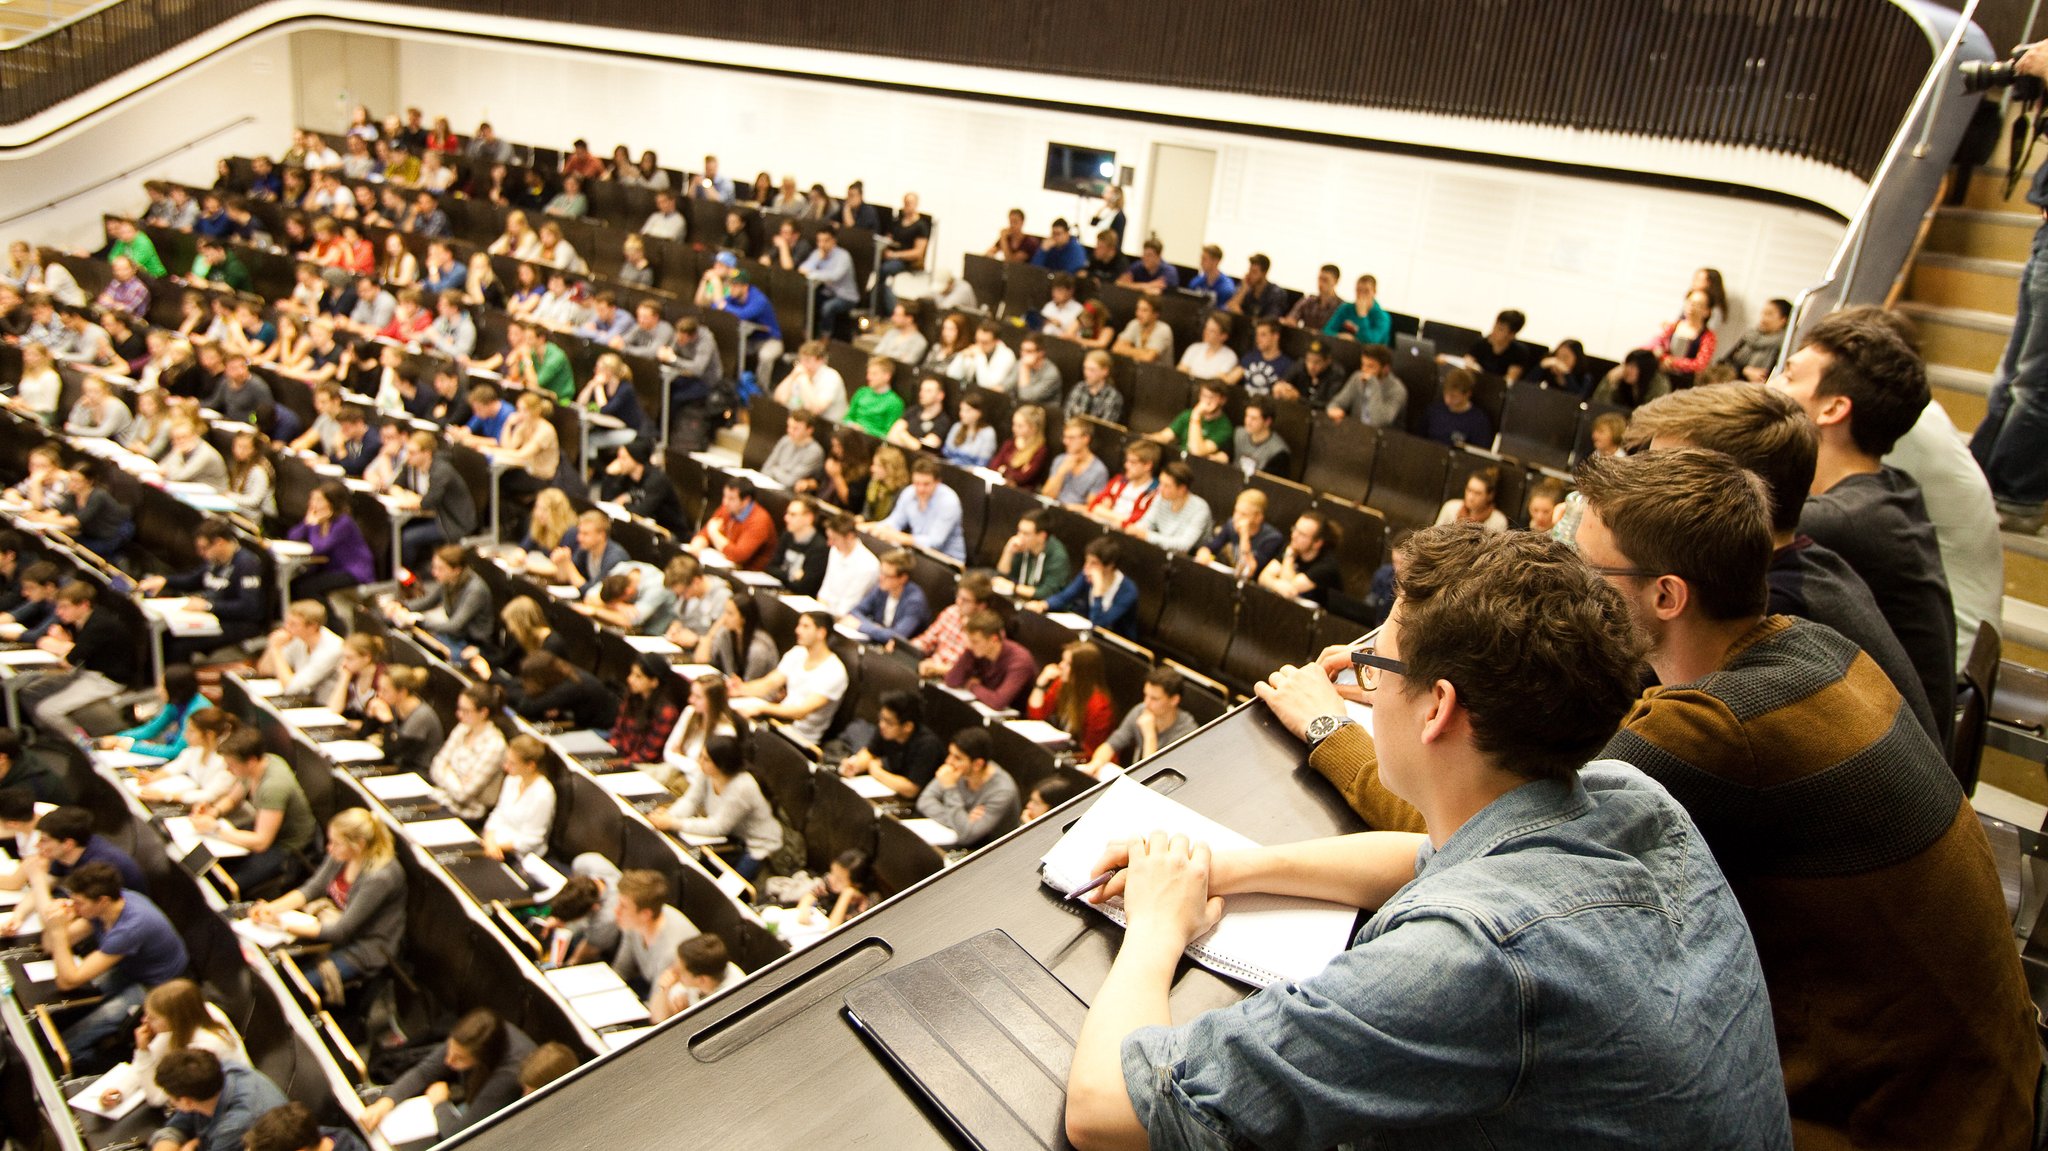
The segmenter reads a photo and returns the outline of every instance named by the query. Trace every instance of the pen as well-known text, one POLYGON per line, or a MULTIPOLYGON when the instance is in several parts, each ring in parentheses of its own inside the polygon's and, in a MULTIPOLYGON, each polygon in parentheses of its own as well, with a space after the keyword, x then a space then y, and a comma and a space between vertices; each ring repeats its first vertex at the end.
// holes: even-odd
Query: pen
POLYGON ((1077 900, 1107 884, 1122 869, 1111 869, 1070 892, 1064 898, 1069 901, 1077 900))

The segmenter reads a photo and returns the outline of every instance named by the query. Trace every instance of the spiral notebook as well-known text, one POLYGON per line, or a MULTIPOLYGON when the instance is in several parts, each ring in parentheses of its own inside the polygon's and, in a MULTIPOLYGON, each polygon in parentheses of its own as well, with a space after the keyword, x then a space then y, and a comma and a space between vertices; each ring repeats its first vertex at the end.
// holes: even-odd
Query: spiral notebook
MULTIPOLYGON (((1358 910, 1328 901, 1266 894, 1227 895, 1223 918, 1212 931, 1188 946, 1187 956, 1218 974, 1258 987, 1310 978, 1348 947, 1358 910)), ((1094 876, 1093 868, 1108 844, 1159 831, 1184 834, 1215 849, 1255 847, 1256 842, 1126 777, 1118 777, 1040 862, 1041 879, 1049 886, 1065 894, 1087 884, 1094 876)), ((1125 921, 1120 900, 1088 905, 1122 925, 1125 921)))

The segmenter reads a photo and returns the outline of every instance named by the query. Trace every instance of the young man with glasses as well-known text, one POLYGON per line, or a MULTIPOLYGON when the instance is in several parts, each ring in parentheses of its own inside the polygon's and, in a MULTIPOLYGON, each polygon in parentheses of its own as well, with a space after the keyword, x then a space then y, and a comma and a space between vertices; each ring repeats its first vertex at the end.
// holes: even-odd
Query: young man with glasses
POLYGON ((1258 689, 1283 725, 1312 744, 1311 761, 1335 739, 1376 742, 1381 784, 1420 814, 1422 834, 1385 831, 1221 853, 1162 833, 1110 850, 1097 870, 1121 869, 1094 898, 1122 895, 1128 923, 1118 956, 1080 1032, 1069 1081, 1066 1127, 1075 1147, 1327 1146, 1387 1139, 1400 1145, 1789 1148, 1790 1133, 1761 971, 1739 909, 1703 840, 1664 790, 1624 763, 1593 761, 1634 702, 1640 648, 1621 597, 1557 540, 1459 525, 1422 530, 1404 544, 1400 596, 1349 693, 1374 705, 1367 737, 1323 667, 1283 668, 1258 689), (1222 895, 1257 891, 1317 897, 1378 909, 1348 949, 1310 980, 1268 987, 1238 1004, 1173 1027, 1167 997, 1184 948, 1222 914, 1222 895))

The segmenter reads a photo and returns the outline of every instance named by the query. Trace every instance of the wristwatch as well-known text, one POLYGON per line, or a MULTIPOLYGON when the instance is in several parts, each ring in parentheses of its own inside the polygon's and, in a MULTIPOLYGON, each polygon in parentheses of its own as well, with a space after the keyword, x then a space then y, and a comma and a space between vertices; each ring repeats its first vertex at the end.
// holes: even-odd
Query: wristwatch
POLYGON ((1343 727, 1354 725, 1356 721, 1348 716, 1332 715, 1321 715, 1309 721, 1304 730, 1304 734, 1308 749, 1312 753, 1324 741, 1343 727))

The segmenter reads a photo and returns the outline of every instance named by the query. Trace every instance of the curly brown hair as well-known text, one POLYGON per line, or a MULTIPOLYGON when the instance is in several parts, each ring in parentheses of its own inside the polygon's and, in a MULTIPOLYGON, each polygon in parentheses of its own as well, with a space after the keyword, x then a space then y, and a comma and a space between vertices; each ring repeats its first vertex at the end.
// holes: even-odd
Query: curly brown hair
POLYGON ((1535 533, 1490 533, 1477 523, 1424 528, 1399 546, 1398 611, 1402 656, 1408 667, 1401 689, 1415 693, 1440 680, 1451 682, 1470 719, 1476 748, 1498 769, 1535 779, 1565 779, 1601 751, 1637 698, 1643 645, 1623 598, 1580 559, 1572 546, 1535 533))

